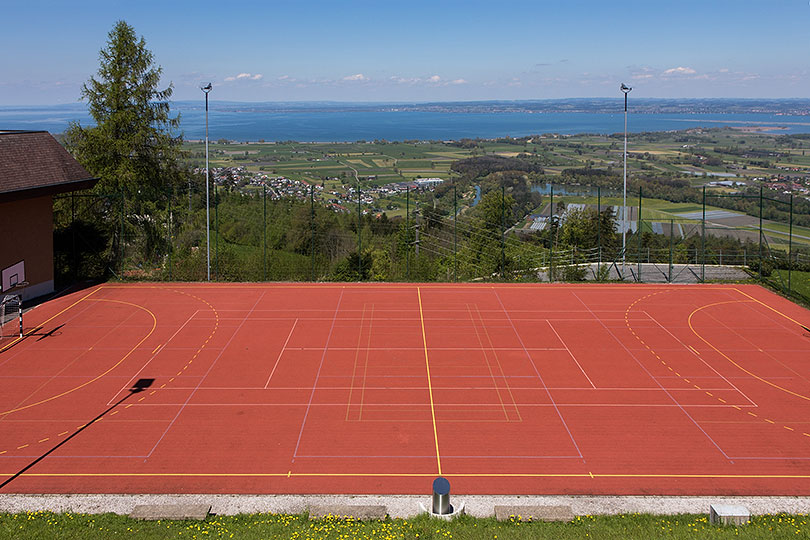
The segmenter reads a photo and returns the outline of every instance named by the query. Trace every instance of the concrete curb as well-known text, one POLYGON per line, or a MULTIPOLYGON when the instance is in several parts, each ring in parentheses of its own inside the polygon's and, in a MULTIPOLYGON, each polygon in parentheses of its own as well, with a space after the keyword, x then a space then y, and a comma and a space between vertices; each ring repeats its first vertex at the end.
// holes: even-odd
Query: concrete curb
MULTIPOLYGON (((430 504, 430 495, 292 495, 144 494, 140 495, 118 494, 32 495, 22 494, 1 494, 0 499, 0 511, 12 513, 41 510, 59 512, 130 514, 136 505, 200 504, 211 505, 211 512, 220 515, 230 515, 242 513, 259 513, 300 514, 312 506, 325 505, 350 505, 385 506, 391 518, 409 518, 417 515, 420 501, 426 506, 430 504)), ((708 514, 711 504, 745 505, 753 515, 770 514, 783 512, 793 514, 810 513, 810 497, 703 496, 531 496, 471 495, 455 494, 465 502, 465 513, 478 517, 492 517, 496 506, 570 506, 574 515, 645 513, 667 515, 686 513, 708 514)))

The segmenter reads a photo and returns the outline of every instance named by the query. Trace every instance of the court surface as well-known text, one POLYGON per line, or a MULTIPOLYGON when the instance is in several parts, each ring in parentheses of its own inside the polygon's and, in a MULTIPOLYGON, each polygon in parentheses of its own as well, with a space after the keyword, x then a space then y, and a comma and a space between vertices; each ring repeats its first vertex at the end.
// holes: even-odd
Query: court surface
POLYGON ((810 312, 756 285, 734 285, 248 284, 154 284, 103 284, 48 302, 27 313, 24 339, 3 339, 0 352, 0 493, 246 493, 425 494, 436 475, 450 478, 455 494, 706 494, 809 495, 810 484, 810 312))

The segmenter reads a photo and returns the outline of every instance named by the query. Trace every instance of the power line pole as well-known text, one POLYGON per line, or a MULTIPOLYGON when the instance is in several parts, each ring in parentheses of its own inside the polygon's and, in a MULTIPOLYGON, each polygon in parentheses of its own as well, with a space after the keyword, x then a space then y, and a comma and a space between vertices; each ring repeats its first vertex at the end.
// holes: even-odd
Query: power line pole
POLYGON ((620 89, 624 94, 624 153, 623 182, 622 235, 622 280, 624 280, 626 256, 626 241, 627 219, 627 205, 626 201, 627 183, 627 107, 628 93, 633 89, 622 83, 620 89))
POLYGON ((208 102, 208 97, 213 85, 209 82, 200 87, 205 95, 205 116, 206 120, 205 135, 206 182, 206 232, 207 254, 207 280, 210 281, 211 277, 210 250, 210 212, 209 189, 210 180, 209 179, 209 154, 208 111, 209 107, 208 102))

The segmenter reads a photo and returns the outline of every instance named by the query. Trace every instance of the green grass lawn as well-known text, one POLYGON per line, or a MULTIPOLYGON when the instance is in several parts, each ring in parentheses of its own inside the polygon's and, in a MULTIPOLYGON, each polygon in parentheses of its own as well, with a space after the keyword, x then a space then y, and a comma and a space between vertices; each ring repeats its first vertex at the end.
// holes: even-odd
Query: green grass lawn
MULTIPOLYGON (((790 290, 810 300, 810 272, 806 272, 793 270, 790 276, 790 290)), ((788 287, 788 270, 776 269, 768 279, 776 288, 788 287)))
POLYGON ((583 516, 566 523, 520 522, 498 522, 491 518, 482 519, 464 516, 452 522, 445 522, 423 517, 366 522, 360 522, 349 519, 327 519, 310 521, 303 515, 281 515, 263 514, 228 516, 210 516, 206 521, 138 521, 112 514, 91 515, 67 513, 29 512, 17 514, 0 514, 0 538, 29 539, 57 538, 86 539, 102 539, 128 537, 143 539, 181 538, 188 539, 214 538, 263 539, 425 539, 581 539, 717 539, 744 538, 748 539, 809 538, 808 515, 788 515, 784 514, 755 516, 749 525, 737 528, 710 525, 705 515, 654 516, 650 515, 583 516))

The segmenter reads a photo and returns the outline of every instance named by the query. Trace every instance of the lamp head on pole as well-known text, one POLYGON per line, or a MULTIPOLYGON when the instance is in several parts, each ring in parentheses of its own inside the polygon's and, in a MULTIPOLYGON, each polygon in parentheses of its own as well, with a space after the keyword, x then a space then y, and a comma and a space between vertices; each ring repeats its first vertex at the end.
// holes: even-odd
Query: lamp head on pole
POLYGON ((208 94, 212 89, 212 84, 209 82, 205 83, 202 83, 200 87, 200 88, 204 93, 208 94))
POLYGON ((620 89, 625 95, 631 91, 632 89, 631 87, 627 87, 623 82, 620 87, 620 89))

